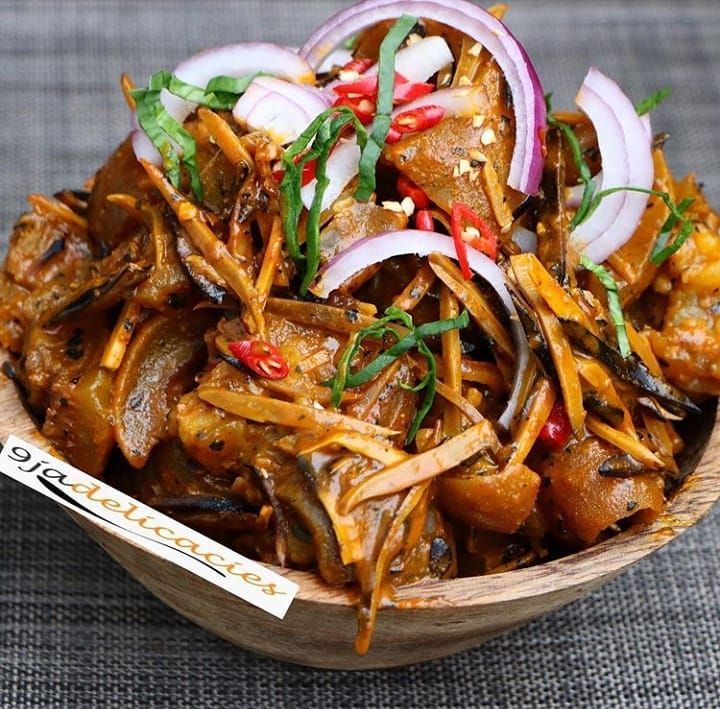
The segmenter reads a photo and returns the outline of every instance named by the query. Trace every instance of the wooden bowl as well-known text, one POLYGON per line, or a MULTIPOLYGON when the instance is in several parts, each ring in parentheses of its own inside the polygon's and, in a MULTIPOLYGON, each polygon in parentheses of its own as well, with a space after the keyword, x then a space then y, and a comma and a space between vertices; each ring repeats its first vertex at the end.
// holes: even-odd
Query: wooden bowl
MULTIPOLYGON (((299 583, 300 591, 282 622, 213 585, 70 512, 71 516, 120 564, 158 598, 190 620, 240 647, 293 663, 332 669, 368 669, 407 665, 443 657, 474 646, 561 607, 613 579, 621 571, 659 549, 701 519, 720 497, 720 426, 715 426, 716 402, 695 422, 682 465, 692 471, 659 519, 652 526, 630 530, 582 552, 530 568, 495 575, 419 584, 400 590, 396 607, 380 611, 370 653, 361 658, 352 649, 356 627, 353 592, 329 588, 311 573, 274 568, 299 583)), ((52 446, 39 432, 24 407, 12 382, 0 375, 0 440, 4 441, 11 432, 51 452, 52 446)))

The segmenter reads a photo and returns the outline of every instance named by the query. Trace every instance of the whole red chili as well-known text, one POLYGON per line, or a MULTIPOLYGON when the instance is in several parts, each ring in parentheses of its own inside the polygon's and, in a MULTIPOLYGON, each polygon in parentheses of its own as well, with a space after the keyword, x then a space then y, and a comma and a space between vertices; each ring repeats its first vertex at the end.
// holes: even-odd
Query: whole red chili
POLYGON ((430 231, 434 231, 434 222, 432 216, 430 212, 426 210, 418 210, 415 215, 415 225, 418 230, 430 231))
POLYGON ((436 105, 428 105, 398 113, 392 123, 392 128, 400 133, 411 133, 426 130, 438 124, 445 117, 445 110, 442 106, 436 105))
POLYGON ((396 187, 399 193, 403 197, 411 197, 416 208, 421 209, 427 208, 430 204, 430 200, 426 193, 418 186, 402 174, 397 178, 396 187))
POLYGON ((557 400, 554 405, 548 418, 540 431, 538 438, 547 447, 553 451, 559 451, 567 444, 572 432, 572 428, 563 403, 561 400, 557 400))
MULTIPOLYGON (((472 247, 482 252, 494 261, 497 257, 498 249, 498 238, 486 221, 467 205, 457 201, 453 206, 452 213, 452 225, 453 239, 466 241, 463 234, 463 228, 466 223, 478 229, 480 236, 467 240, 472 247)), ((471 277, 465 274, 466 279, 471 277)))
POLYGON ((241 340, 228 343, 228 347, 232 355, 242 364, 256 374, 264 378, 276 380, 285 378, 289 372, 289 366, 277 348, 272 344, 259 340, 241 340))

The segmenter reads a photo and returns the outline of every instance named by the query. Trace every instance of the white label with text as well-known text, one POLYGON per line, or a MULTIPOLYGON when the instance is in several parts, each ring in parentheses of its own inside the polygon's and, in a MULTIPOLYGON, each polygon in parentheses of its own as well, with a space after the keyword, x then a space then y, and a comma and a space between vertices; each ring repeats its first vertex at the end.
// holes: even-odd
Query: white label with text
POLYGON ((262 565, 239 554, 70 465, 50 455, 41 449, 14 436, 9 436, 0 454, 0 472, 83 516, 91 522, 158 557, 175 564, 216 585, 280 619, 284 617, 298 589, 297 584, 262 565))

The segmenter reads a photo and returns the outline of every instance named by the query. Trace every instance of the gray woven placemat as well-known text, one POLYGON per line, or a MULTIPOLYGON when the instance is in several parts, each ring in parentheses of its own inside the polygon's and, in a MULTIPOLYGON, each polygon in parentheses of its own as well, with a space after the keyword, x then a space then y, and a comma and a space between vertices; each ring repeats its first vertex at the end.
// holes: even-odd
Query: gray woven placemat
MULTIPOLYGON (((53 505, 0 478, 0 707, 58 706, 421 706, 714 707, 720 694, 720 510, 669 547, 598 592, 545 619, 458 656, 424 666, 362 675, 307 670, 265 660, 234 648, 186 622, 146 593, 53 505)), ((127 131, 127 115, 116 82, 123 69, 142 81, 153 70, 170 67, 200 47, 259 37, 298 44, 319 21, 344 3, 317 0, 172 2, 168 0, 8 2, 0 0, 0 230, 5 238, 30 191, 48 192, 82 183, 127 131)), ((568 104, 588 65, 595 64, 619 80, 637 98, 665 84, 675 88, 674 98, 656 112, 655 126, 674 134, 667 152, 676 171, 698 171, 715 203, 720 204, 720 2, 576 2, 515 2, 510 15, 511 26, 527 45, 557 106, 568 104)))

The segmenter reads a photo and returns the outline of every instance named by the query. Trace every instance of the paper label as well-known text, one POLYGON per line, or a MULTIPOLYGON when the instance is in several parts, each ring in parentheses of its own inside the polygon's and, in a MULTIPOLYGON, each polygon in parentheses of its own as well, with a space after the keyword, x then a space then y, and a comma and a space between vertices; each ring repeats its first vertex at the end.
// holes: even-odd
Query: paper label
POLYGON ((237 553, 70 465, 12 434, 7 440, 0 454, 0 472, 79 514, 113 534, 141 547, 148 552, 185 569, 280 619, 284 617, 298 589, 297 584, 262 565, 237 553))

